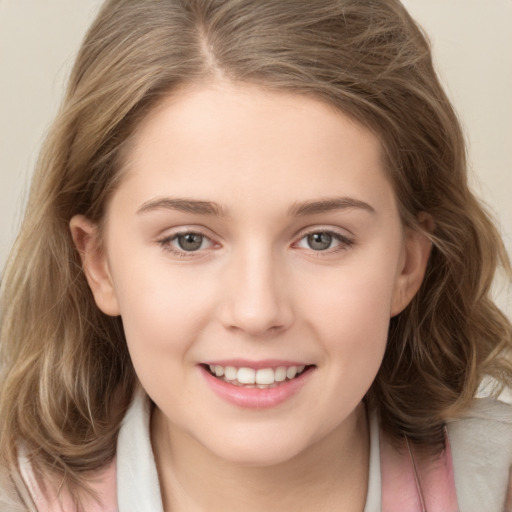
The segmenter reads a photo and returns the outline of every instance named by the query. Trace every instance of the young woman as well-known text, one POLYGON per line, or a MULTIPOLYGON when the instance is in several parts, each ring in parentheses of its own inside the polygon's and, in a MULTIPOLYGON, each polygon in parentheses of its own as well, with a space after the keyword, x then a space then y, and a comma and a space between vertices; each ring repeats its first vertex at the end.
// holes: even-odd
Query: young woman
POLYGON ((467 185, 464 142, 457 119, 434 73, 427 41, 398 1, 302 0, 266 2, 225 0, 153 1, 107 1, 89 31, 76 62, 64 104, 41 155, 24 222, 2 283, 0 446, 5 510, 188 511, 244 510, 355 511, 497 511, 510 509, 509 477, 512 460, 512 412, 506 403, 474 397, 483 377, 495 379, 497 390, 511 384, 511 325, 488 296, 496 265, 511 269, 498 233, 467 185))

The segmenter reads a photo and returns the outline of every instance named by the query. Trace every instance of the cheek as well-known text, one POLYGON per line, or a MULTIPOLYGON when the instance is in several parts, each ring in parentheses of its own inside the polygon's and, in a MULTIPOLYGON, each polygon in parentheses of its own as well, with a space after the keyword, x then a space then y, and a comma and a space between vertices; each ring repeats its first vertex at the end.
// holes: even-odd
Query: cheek
POLYGON ((317 338, 324 344, 325 354, 341 367, 343 376, 349 374, 356 382, 360 379, 373 379, 380 365, 387 342, 390 314, 396 276, 396 259, 390 258, 386 261, 385 256, 367 261, 359 261, 353 265, 347 265, 328 276, 322 282, 317 280, 315 286, 307 286, 311 293, 303 294, 308 313, 304 315, 308 320, 310 329, 314 330, 317 338))
POLYGON ((318 338, 324 341, 326 354, 338 365, 342 367, 340 375, 351 375, 351 381, 355 384, 362 380, 373 379, 380 365, 386 345, 389 325, 389 296, 385 293, 381 294, 374 287, 362 288, 358 286, 357 293, 352 293, 347 289, 340 290, 337 302, 326 302, 320 311, 322 304, 318 304, 319 309, 318 314, 321 319, 316 328, 321 331, 318 338))
POLYGON ((160 274, 160 279, 146 273, 131 274, 132 284, 124 286, 120 294, 120 308, 127 345, 135 372, 141 384, 153 399, 170 403, 173 408, 192 402, 190 391, 193 387, 190 377, 190 372, 185 371, 191 366, 189 354, 197 331, 197 314, 190 299, 190 293, 182 292, 168 284, 160 274), (180 389, 179 396, 169 391, 173 389, 180 389))
POLYGON ((127 256, 117 255, 115 272, 113 276, 127 343, 136 371, 149 371, 161 364, 168 366, 184 360, 195 334, 200 327, 201 318, 207 305, 200 300, 202 295, 197 288, 197 282, 191 282, 189 274, 175 268, 171 271, 164 261, 149 263, 139 256, 133 251, 127 256))
POLYGON ((303 299, 309 302, 308 309, 312 313, 311 317, 324 318, 318 323, 331 332, 338 329, 342 332, 351 331, 355 334, 359 331, 364 332, 381 329, 389 323, 392 301, 394 293, 396 276, 396 266, 392 263, 388 265, 382 262, 371 265, 359 264, 349 265, 324 275, 320 280, 316 275, 310 281, 305 288, 308 292, 303 299))
POLYGON ((377 287, 374 279, 343 279, 343 284, 333 288, 333 293, 316 303, 315 337, 322 343, 324 358, 321 362, 322 367, 326 369, 323 389, 327 390, 318 401, 318 408, 322 410, 337 411, 326 419, 325 428, 334 428, 348 416, 363 399, 374 380, 381 365, 387 342, 389 322, 389 286, 385 283, 380 283, 377 287))

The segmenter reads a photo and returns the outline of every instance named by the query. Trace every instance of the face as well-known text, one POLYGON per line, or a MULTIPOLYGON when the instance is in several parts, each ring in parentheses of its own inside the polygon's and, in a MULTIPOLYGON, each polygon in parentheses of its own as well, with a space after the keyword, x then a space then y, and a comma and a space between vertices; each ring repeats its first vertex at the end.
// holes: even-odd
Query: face
POLYGON ((84 258, 88 279, 99 307, 109 315, 121 314, 131 358, 140 382, 155 403, 172 436, 184 435, 220 458, 247 464, 272 464, 292 458, 335 434, 354 427, 355 412, 377 373, 385 349, 389 319, 406 305, 421 283, 427 252, 420 237, 403 229, 391 185, 383 169, 380 144, 376 136, 341 113, 314 99, 282 92, 266 92, 254 86, 220 83, 210 86, 190 88, 170 96, 139 125, 132 150, 127 159, 124 178, 109 204, 102 252, 91 249, 96 227, 80 216, 72 220, 71 229, 84 258))

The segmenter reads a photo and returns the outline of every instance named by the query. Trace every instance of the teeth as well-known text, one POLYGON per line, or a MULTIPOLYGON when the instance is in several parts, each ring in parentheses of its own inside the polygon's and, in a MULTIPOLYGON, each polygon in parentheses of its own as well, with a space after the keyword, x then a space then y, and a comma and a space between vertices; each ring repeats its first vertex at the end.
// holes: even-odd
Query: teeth
POLYGON ((231 366, 229 366, 225 368, 224 373, 226 379, 229 380, 236 380, 237 378, 237 374, 238 372, 236 368, 231 366))
POLYGON ((287 369, 286 375, 288 379, 292 379, 296 376, 297 372, 297 368, 296 366, 292 366, 287 369))
POLYGON ((265 368, 267 369, 261 369, 257 370, 256 375, 256 384, 262 385, 266 385, 273 384, 275 380, 274 374, 274 370, 270 368, 265 368))
POLYGON ((256 387, 262 389, 270 387, 275 387, 276 383, 284 382, 287 379, 291 380, 303 372, 306 367, 305 365, 293 366, 288 367, 282 366, 275 368, 269 368, 255 369, 247 367, 238 368, 231 366, 224 367, 220 365, 209 365, 210 372, 214 375, 223 380, 231 383, 235 385, 243 385, 246 387, 256 387))
POLYGON ((240 383, 245 384, 255 384, 256 378, 256 372, 255 370, 251 368, 246 368, 244 367, 239 369, 237 375, 237 379, 240 383))
POLYGON ((275 381, 277 382, 281 382, 286 380, 287 369, 285 368, 287 367, 280 367, 276 368, 275 373, 275 381))

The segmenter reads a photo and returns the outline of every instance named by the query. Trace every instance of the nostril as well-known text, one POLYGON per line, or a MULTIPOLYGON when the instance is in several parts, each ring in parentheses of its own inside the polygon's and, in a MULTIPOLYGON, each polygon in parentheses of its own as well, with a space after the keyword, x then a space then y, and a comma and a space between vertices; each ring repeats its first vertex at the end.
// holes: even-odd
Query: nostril
POLYGON ((233 285, 233 281, 227 283, 220 301, 218 311, 220 320, 225 327, 233 332, 239 331, 254 336, 264 336, 275 335, 287 329, 291 324, 293 320, 292 308, 287 299, 280 291, 273 288, 274 284, 265 285, 266 279, 262 276, 255 284, 253 278, 242 278, 233 285))

